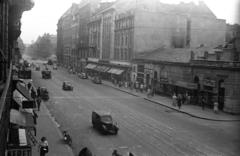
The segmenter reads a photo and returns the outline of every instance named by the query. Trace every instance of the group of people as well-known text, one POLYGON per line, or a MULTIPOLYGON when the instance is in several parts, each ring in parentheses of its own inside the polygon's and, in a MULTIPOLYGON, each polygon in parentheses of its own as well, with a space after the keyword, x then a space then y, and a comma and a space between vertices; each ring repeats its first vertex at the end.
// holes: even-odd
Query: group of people
POLYGON ((40 110, 40 106, 42 101, 41 96, 41 91, 39 86, 37 89, 37 91, 35 91, 35 89, 30 82, 29 82, 27 86, 29 91, 31 92, 31 96, 33 100, 37 103, 37 108, 39 112, 40 110))

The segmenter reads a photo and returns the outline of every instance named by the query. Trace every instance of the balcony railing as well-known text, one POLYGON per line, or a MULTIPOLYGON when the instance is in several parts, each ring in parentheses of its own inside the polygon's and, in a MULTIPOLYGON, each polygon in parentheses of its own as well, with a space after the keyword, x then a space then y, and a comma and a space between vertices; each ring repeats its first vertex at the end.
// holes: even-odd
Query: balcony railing
POLYGON ((10 69, 9 67, 8 77, 1 95, 0 102, 0 141, 0 155, 5 155, 6 146, 7 138, 8 125, 10 116, 9 111, 10 113, 10 104, 11 98, 12 92, 11 94, 12 70, 12 63, 10 63, 10 69))
POLYGON ((209 66, 214 67, 220 67, 235 68, 240 68, 240 62, 224 61, 217 61, 201 60, 192 60, 190 61, 191 65, 209 66))

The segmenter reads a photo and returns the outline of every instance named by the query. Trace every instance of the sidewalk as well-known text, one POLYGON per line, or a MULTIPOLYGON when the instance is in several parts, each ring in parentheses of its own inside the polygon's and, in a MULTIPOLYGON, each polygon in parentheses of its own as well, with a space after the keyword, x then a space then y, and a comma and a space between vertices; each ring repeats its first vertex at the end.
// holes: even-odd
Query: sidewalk
MULTIPOLYGON (((38 115, 36 128, 37 130, 37 136, 35 137, 39 144, 41 137, 45 136, 47 139, 49 146, 49 153, 46 155, 51 156, 74 156, 74 155, 70 147, 63 141, 61 132, 60 131, 57 126, 57 125, 54 120, 49 113, 49 112, 44 103, 43 101, 41 105, 40 111, 36 111, 36 112, 38 115)), ((32 147, 32 155, 35 156, 39 156, 40 154, 38 151, 38 144, 36 144, 36 145, 32 147)))
POLYGON ((119 88, 118 86, 114 86, 111 81, 102 80, 102 83, 107 86, 108 86, 135 96, 141 97, 146 100, 169 108, 189 115, 195 117, 202 119, 216 121, 240 121, 240 115, 233 115, 225 113, 221 111, 219 111, 219 114, 215 114, 212 109, 206 108, 203 111, 202 108, 200 106, 194 105, 182 105, 181 109, 180 109, 176 106, 172 106, 172 99, 171 99, 168 97, 156 95, 154 97, 148 98, 147 99, 147 94, 144 90, 142 94, 140 91, 138 92, 137 93, 135 89, 134 88, 131 92, 129 88, 124 88, 126 87, 119 88))

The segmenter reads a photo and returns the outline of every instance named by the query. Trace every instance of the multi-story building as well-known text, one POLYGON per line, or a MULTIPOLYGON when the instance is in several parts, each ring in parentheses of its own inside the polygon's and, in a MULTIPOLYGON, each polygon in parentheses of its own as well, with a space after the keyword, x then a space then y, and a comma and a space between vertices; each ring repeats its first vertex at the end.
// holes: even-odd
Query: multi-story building
MULTIPOLYGON (((32 9, 34 5, 34 0, 17 1, 19 0, 2 0, 0 3, 0 12, 1 16, 0 23, 1 27, 0 32, 0 72, 0 156, 9 155, 10 149, 9 145, 10 145, 8 136, 10 135, 10 111, 12 104, 13 87, 12 78, 13 74, 12 73, 13 67, 12 69, 13 64, 17 65, 19 62, 19 57, 21 56, 17 42, 17 40, 21 33, 21 18, 24 11, 28 11, 32 9)), ((12 149, 18 152, 19 146, 21 146, 18 141, 18 145, 16 142, 16 147, 12 149)))

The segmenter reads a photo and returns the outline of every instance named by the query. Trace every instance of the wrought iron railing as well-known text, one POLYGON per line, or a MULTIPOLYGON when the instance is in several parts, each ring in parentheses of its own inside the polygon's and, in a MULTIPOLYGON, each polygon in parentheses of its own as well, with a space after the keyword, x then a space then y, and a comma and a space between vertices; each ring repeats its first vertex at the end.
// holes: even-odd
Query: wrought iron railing
POLYGON ((10 104, 12 92, 11 88, 12 82, 12 63, 10 63, 10 66, 8 74, 7 80, 4 87, 0 100, 0 155, 3 156, 5 155, 6 148, 7 146, 7 134, 9 125, 10 111, 10 104))

